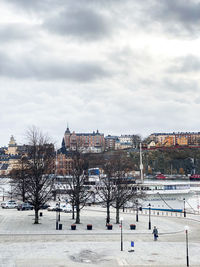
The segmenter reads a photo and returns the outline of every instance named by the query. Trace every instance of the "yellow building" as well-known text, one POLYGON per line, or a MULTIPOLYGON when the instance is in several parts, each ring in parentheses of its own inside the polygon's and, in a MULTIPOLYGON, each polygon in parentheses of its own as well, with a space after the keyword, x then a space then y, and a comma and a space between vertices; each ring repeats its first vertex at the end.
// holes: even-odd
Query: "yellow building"
POLYGON ((181 146, 182 146, 186 145, 187 147, 188 143, 188 139, 184 136, 177 138, 177 144, 181 146))
MULTIPOLYGON (((200 132, 175 132, 171 133, 154 133, 149 136, 149 140, 153 140, 160 145, 173 146, 177 145, 184 146, 200 146, 200 132), (173 143, 172 141, 173 138, 173 143)), ((157 144, 156 146, 158 146, 157 144)))
POLYGON ((165 137, 164 141, 164 145, 166 146, 170 146, 169 147, 174 145, 174 139, 176 139, 172 136, 168 136, 166 137, 165 137))

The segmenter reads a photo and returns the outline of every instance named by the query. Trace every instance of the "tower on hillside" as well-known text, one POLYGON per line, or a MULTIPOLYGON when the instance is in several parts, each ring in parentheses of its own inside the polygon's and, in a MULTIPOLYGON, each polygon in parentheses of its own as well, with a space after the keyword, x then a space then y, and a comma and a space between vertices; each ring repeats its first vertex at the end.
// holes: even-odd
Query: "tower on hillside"
POLYGON ((62 145, 66 145, 65 146, 68 150, 70 147, 70 139, 71 133, 67 124, 67 128, 65 132, 63 141, 62 145))
POLYGON ((17 155, 18 154, 17 151, 17 144, 13 136, 13 134, 10 138, 10 140, 8 146, 7 154, 13 155, 17 155))

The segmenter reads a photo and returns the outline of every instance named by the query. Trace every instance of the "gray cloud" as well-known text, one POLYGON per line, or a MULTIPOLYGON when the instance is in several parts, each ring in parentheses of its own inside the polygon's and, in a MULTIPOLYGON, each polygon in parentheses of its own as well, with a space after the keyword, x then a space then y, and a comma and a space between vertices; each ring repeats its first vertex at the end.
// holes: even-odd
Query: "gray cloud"
POLYGON ((133 25, 140 28, 142 26, 144 30, 149 31, 150 28, 153 32, 163 30, 169 34, 183 37, 192 36, 197 37, 199 34, 200 12, 200 2, 197 0, 168 0, 164 1, 156 0, 148 0, 144 1, 138 0, 86 0, 78 0, 74 1, 70 0, 59 0, 55 1, 45 0, 42 1, 38 0, 31 1, 23 0, 10 0, 9 2, 19 9, 20 8, 26 12, 42 13, 44 16, 44 26, 49 30, 55 33, 66 35, 78 36, 90 40, 93 38, 101 38, 105 35, 110 35, 114 27, 117 28, 121 23, 124 24, 125 17, 133 25))
POLYGON ((58 61, 44 60, 38 57, 37 59, 29 57, 29 58, 14 59, 4 54, 0 53, 0 76, 16 78, 18 79, 29 78, 45 80, 52 80, 56 79, 69 80, 79 82, 85 82, 103 78, 111 76, 111 72, 108 71, 101 66, 99 62, 78 61, 68 62, 62 61, 64 62, 58 61))
POLYGON ((196 57, 193 55, 188 55, 184 57, 180 57, 173 60, 173 63, 168 70, 169 72, 176 73, 184 73, 195 72, 199 72, 200 70, 200 57, 196 57))
POLYGON ((90 8, 81 7, 72 7, 71 9, 67 9, 53 16, 48 18, 44 23, 44 27, 50 31, 54 33, 59 34, 66 36, 73 36, 86 39, 93 40, 103 38, 111 34, 111 25, 112 23, 110 19, 104 14, 98 11, 96 11, 90 8))
POLYGON ((199 35, 200 13, 200 2, 195 1, 191 0, 190 1, 186 0, 175 0, 177 1, 171 0, 164 1, 154 0, 153 5, 151 11, 149 9, 149 16, 154 20, 160 22, 164 29, 173 34, 185 36, 183 35, 195 35, 193 36, 199 35))
POLYGON ((108 9, 104 8, 105 3, 100 3, 99 1, 89 0, 85 1, 83 0, 79 0, 75 1, 69 0, 68 1, 62 0, 53 1, 47 0, 42 1, 38 0, 31 1, 21 0, 18 1, 14 0, 10 0, 10 3, 14 5, 14 7, 18 9, 20 8, 24 13, 30 12, 37 16, 39 11, 40 16, 42 17, 44 29, 46 29, 51 32, 55 34, 59 34, 65 36, 71 36, 81 38, 88 40, 93 40, 103 38, 110 35, 112 31, 113 27, 113 23, 110 14, 110 9, 114 1, 109 0, 106 4, 108 9))
POLYGON ((31 1, 23 0, 8 0, 10 1, 5 0, 4 1, 6 4, 15 6, 19 10, 31 11, 35 11, 40 12, 40 11, 50 9, 55 6, 55 3, 57 6, 57 1, 43 0, 44 1, 38 0, 31 1))
POLYGON ((170 92, 170 91, 178 93, 189 93, 194 94, 194 93, 199 91, 200 88, 198 83, 195 81, 191 79, 187 78, 180 79, 180 78, 173 79, 172 77, 167 77, 169 78, 164 78, 162 82, 162 87, 165 88, 166 92, 170 92))
POLYGON ((21 23, 3 23, 5 24, 0 24, 0 41, 2 42, 6 42, 23 40, 27 40, 33 37, 35 33, 35 31, 34 27, 29 25, 25 25, 21 23))
POLYGON ((112 5, 113 4, 115 5, 120 3, 124 5, 127 2, 132 1, 138 1, 136 0, 123 0, 125 1, 119 0, 100 0, 102 1, 96 0, 86 0, 88 1, 82 0, 75 0, 77 1, 71 0, 54 0, 56 1, 48 0, 42 0, 44 1, 38 0, 31 1, 23 0, 12 0, 6 1, 8 0, 2 0, 7 4, 11 4, 17 7, 25 10, 40 11, 47 9, 50 10, 57 8, 61 9, 60 7, 64 8, 69 7, 69 8, 78 7, 78 6, 83 8, 88 6, 92 7, 108 7, 112 5))

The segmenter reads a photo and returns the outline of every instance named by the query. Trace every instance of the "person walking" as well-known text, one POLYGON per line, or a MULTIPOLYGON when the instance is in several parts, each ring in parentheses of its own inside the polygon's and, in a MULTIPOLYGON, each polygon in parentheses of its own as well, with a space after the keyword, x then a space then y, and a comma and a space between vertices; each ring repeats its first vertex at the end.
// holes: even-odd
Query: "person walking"
POLYGON ((154 233, 154 241, 157 241, 158 235, 158 230, 155 225, 152 233, 153 235, 154 233))

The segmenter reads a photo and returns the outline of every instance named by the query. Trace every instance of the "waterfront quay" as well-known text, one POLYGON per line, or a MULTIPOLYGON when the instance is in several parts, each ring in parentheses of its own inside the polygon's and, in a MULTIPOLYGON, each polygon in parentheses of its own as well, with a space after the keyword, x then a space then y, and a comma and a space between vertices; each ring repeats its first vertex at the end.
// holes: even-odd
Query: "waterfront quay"
POLYGON ((105 223, 106 213, 105 208, 93 206, 89 207, 85 207, 81 214, 81 224, 76 225, 76 230, 71 230, 71 224, 75 223, 71 218, 71 213, 61 213, 60 224, 62 224, 62 230, 56 230, 56 212, 52 212, 45 210, 41 211, 40 224, 34 225, 34 211, 18 211, 14 209, 6 210, 0 208, 0 267, 24 267, 57 266, 61 267, 70 266, 140 266, 186 266, 186 239, 185 226, 189 226, 188 233, 188 248, 189 266, 200 266, 200 260, 199 256, 200 246, 200 237, 199 233, 200 225, 200 215, 187 214, 186 218, 182 216, 161 216, 151 215, 151 229, 149 230, 149 214, 140 214, 137 223, 135 213, 125 212, 121 212, 120 216, 123 217, 123 226, 122 230, 123 236, 121 236, 121 228, 115 222, 115 214, 114 209, 111 213, 111 223, 113 226, 113 230, 107 230, 105 223), (158 229, 159 235, 157 242, 153 240, 152 230, 155 225, 158 229), (130 230, 130 224, 136 224, 136 230, 130 230), (87 224, 92 224, 92 230, 87 230, 87 224), (123 242, 123 251, 121 251, 121 242, 123 242))

